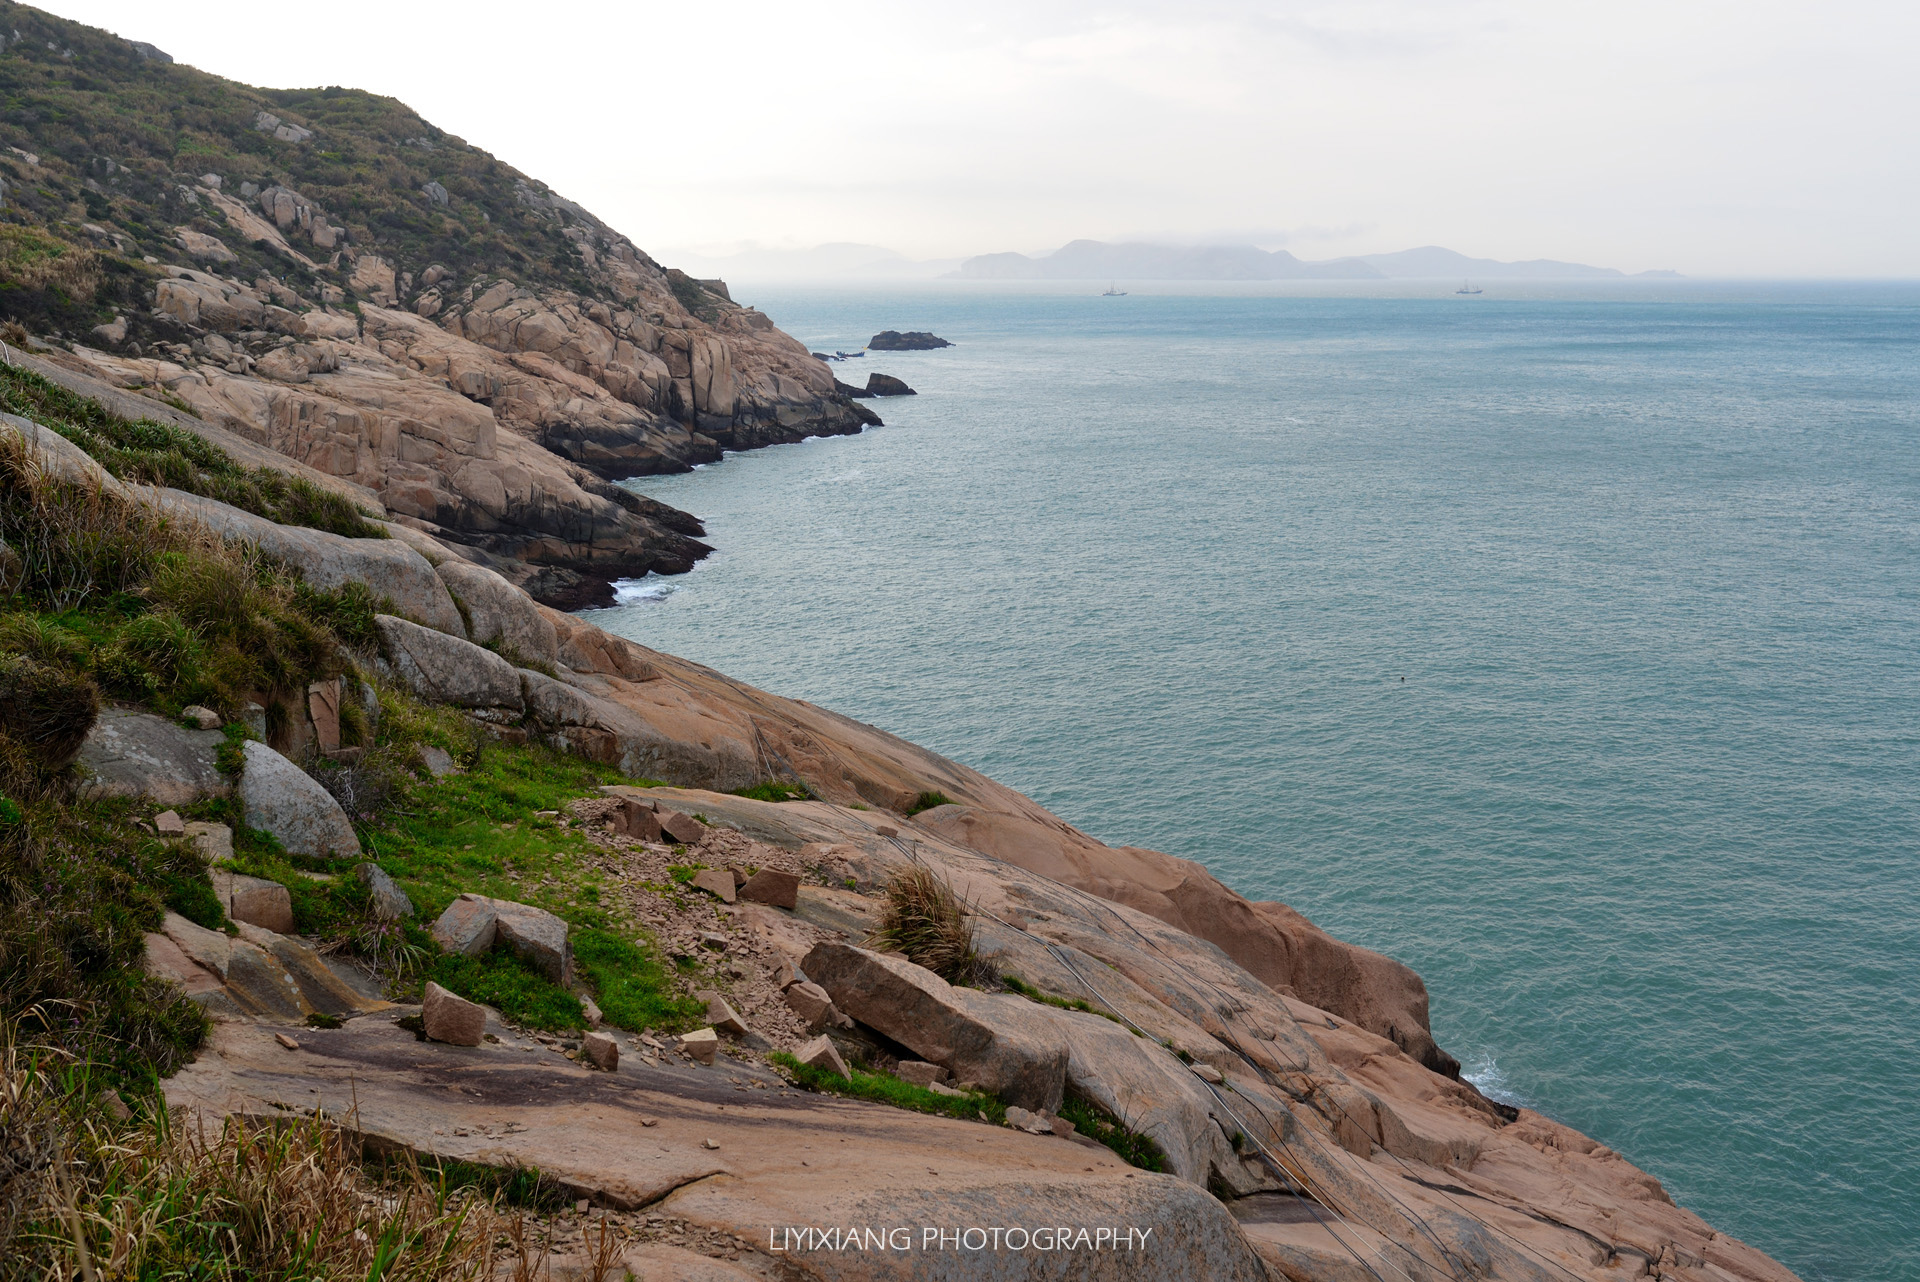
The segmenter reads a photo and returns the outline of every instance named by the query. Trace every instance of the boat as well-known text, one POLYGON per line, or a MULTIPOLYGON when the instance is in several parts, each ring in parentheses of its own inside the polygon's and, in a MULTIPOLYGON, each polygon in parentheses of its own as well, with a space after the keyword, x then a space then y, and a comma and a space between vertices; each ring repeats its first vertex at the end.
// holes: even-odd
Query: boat
POLYGON ((1110 283, 1109 289, 1102 294, 1101 297, 1120 297, 1127 296, 1127 292, 1118 290, 1116 283, 1110 283))
POLYGON ((1479 295, 1483 293, 1482 289, 1478 287, 1472 286, 1470 281, 1463 281, 1462 287, 1454 292, 1458 295, 1479 295))
POLYGON ((836 351, 836 357, 841 360, 862 357, 866 354, 864 348, 862 350, 850 353, 843 351, 836 351))

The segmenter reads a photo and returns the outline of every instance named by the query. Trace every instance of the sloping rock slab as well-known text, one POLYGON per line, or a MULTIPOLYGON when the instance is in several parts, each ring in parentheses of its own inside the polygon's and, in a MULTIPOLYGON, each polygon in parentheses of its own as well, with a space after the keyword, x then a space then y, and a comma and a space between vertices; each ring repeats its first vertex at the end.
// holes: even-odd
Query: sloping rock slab
POLYGON ((806 975, 826 990, 843 1012, 913 1050, 921 1059, 947 1067, 956 1079, 975 1081, 1000 1095, 1008 1103, 1039 1111, 1057 1110, 1063 1094, 1069 1052, 1066 1038, 1040 1007, 1022 998, 982 993, 954 987, 921 966, 848 944, 828 940, 813 947, 801 964, 806 975))
POLYGON ((469 639, 479 644, 497 643, 519 656, 524 661, 554 665, 558 660, 557 630, 542 614, 530 596, 490 569, 449 557, 434 568, 450 590, 465 604, 471 623, 469 639))
POLYGON ((82 449, 58 434, 18 415, 0 412, 0 432, 21 437, 31 446, 38 456, 42 474, 91 490, 96 489, 123 500, 131 499, 128 490, 82 449))
POLYGON ((431 702, 478 709, 501 708, 517 712, 523 709, 520 676, 514 667, 498 655, 468 641, 382 613, 374 618, 383 650, 394 674, 419 696, 431 702))
POLYGON ((94 795, 146 797, 168 806, 183 806, 208 796, 226 796, 231 788, 217 768, 215 753, 223 741, 221 732, 188 730, 171 721, 150 714, 104 709, 83 743, 76 760, 94 795))
POLYGON ((1212 1117, 1213 1100, 1203 1082, 1165 1048, 1133 1034, 1122 1025, 1093 1014, 1036 1006, 1035 1011, 1057 1027, 1069 1046, 1068 1081, 1078 1091, 1100 1104, 1112 1115, 1126 1119, 1130 1128, 1153 1139, 1167 1156, 1171 1171, 1188 1182, 1205 1186, 1212 1166, 1231 1176, 1240 1164, 1212 1117))
POLYGON ((465 627, 447 589, 431 564, 417 551, 398 539, 354 539, 310 528, 285 526, 214 500, 172 489, 162 489, 154 500, 167 513, 200 523, 229 538, 247 541, 299 568, 310 585, 330 591, 356 582, 364 584, 376 598, 389 597, 396 609, 435 630, 464 638, 465 627))
POLYGON ((1236 1223, 1203 1191, 1166 1176, 1134 1171, 1111 1156, 1065 1142, 860 1102, 775 1089, 737 1091, 729 1077, 774 1083, 760 1070, 729 1062, 724 1070, 652 1068, 629 1058, 614 1072, 591 1071, 543 1050, 492 1020, 487 1030, 503 1040, 469 1049, 419 1041, 381 1016, 353 1020, 340 1030, 302 1030, 299 1053, 274 1045, 270 1030, 232 1023, 217 1027, 209 1050, 163 1086, 169 1105, 218 1115, 280 1116, 317 1107, 344 1119, 351 1109, 371 1148, 539 1169, 577 1195, 617 1209, 650 1206, 704 1226, 736 1232, 761 1249, 747 1275, 766 1275, 768 1229, 778 1225, 913 1227, 913 1251, 794 1250, 787 1261, 805 1276, 837 1282, 886 1278, 1163 1278, 1178 1282, 1252 1282, 1265 1276, 1236 1223), (921 1226, 995 1225, 1152 1228, 1145 1250, 980 1251, 922 1246, 921 1226))

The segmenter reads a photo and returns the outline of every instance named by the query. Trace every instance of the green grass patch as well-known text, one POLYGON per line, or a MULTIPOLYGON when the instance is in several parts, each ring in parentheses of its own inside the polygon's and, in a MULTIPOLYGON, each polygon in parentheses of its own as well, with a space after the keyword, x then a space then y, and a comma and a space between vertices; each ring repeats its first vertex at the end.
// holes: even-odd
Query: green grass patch
POLYGON ((908 818, 931 808, 954 803, 945 794, 937 791, 924 791, 918 794, 904 813, 908 818))
POLYGON ((512 954, 498 949, 475 959, 446 953, 434 960, 428 974, 433 980, 457 995, 498 1009, 504 1018, 521 1026, 555 1032, 584 1030, 586 1022, 579 999, 512 954))
POLYGON ((812 799, 812 793, 803 785, 788 784, 775 781, 767 781, 748 788, 734 790, 733 795, 773 803, 808 800, 812 799))
POLYGON ((1032 1001, 1062 1009, 1094 1014, 1118 1023, 1124 1023, 1112 1012, 1094 1006, 1084 999, 1063 997, 1046 992, 1026 982, 1016 975, 1004 972, 1000 977, 1006 988, 1032 1001))
POLYGON ((1135 1132, 1091 1100, 1069 1093, 1057 1111, 1057 1116, 1072 1123, 1079 1133, 1103 1144, 1130 1165, 1153 1172, 1166 1172, 1168 1168, 1165 1154, 1152 1138, 1135 1132))
POLYGON ((945 1096, 890 1075, 870 1073, 853 1067, 850 1081, 831 1071, 803 1064, 787 1052, 772 1052, 767 1060, 783 1069, 804 1089, 884 1104, 912 1111, 978 1121, 983 1119, 992 1124, 1004 1124, 1006 1117, 1005 1105, 996 1097, 982 1092, 955 1097, 945 1096))
POLYGON ((606 1022, 634 1031, 650 1028, 675 1032, 694 1026, 704 1015, 704 1007, 689 997, 673 993, 670 977, 657 952, 647 951, 627 940, 604 930, 587 929, 573 933, 574 960, 577 973, 592 985, 606 1022))

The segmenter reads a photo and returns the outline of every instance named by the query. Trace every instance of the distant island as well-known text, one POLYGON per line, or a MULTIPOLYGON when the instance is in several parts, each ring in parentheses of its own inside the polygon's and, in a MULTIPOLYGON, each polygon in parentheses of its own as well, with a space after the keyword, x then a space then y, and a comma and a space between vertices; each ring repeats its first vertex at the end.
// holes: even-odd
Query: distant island
MULTIPOLYGON (((1082 238, 1039 258, 1009 251, 967 258, 949 278, 985 280, 1113 280, 1122 278, 1164 280, 1407 279, 1433 278, 1536 279, 1624 278, 1629 275, 1616 269, 1545 259, 1510 262, 1468 256, 1437 246, 1320 261, 1305 261, 1284 250, 1267 251, 1254 246, 1180 246, 1137 242, 1109 243, 1082 238)), ((1652 271, 1636 274, 1641 277, 1678 278, 1678 272, 1652 271)))
POLYGON ((951 342, 928 332, 919 331, 905 332, 887 330, 874 335, 867 345, 869 349, 879 351, 904 351, 929 350, 953 346, 951 342))

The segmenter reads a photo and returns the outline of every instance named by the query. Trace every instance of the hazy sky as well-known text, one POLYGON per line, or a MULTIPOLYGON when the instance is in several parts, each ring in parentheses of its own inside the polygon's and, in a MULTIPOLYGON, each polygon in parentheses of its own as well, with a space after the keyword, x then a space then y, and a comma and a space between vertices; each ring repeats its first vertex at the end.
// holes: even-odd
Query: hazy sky
POLYGON ((225 0, 56 0, 55 12, 158 44, 182 62, 259 85, 353 85, 401 97, 429 119, 577 199, 649 249, 729 250, 863 240, 924 257, 1052 248, 1076 236, 1247 240, 1317 258, 1434 243, 1497 258, 1556 257, 1633 269, 1671 267, 1693 274, 1920 275, 1920 5, 1911 0, 1574 0, 1359 0, 1353 3, 952 3, 890 6, 823 3, 418 4, 337 0, 316 9, 225 0))

